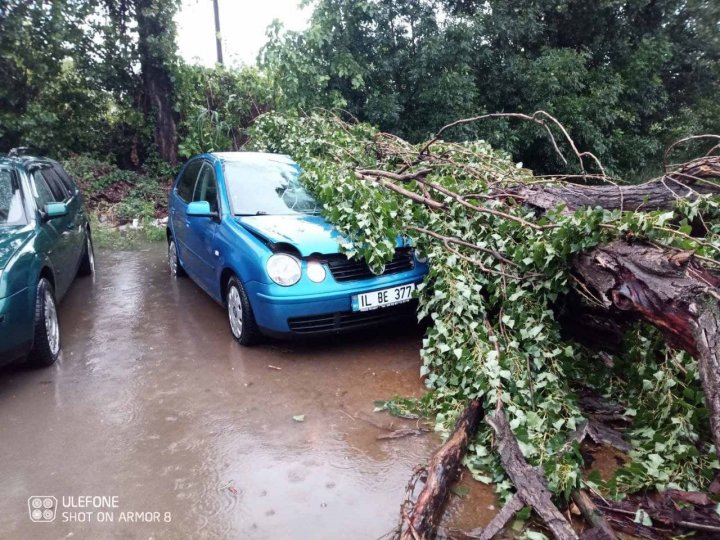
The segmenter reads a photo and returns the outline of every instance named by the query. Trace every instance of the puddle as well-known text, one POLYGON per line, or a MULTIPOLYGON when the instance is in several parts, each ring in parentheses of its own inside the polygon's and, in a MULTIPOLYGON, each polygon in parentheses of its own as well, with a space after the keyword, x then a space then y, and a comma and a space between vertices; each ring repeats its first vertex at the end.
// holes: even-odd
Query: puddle
MULTIPOLYGON (((382 430, 361 418, 399 427, 415 427, 415 423, 373 413, 373 401, 399 395, 419 395, 424 391, 419 375, 419 350, 422 332, 417 328, 393 328, 362 335, 305 343, 272 341, 254 348, 241 348, 231 338, 223 310, 188 279, 171 280, 166 271, 164 246, 155 246, 143 252, 98 252, 96 281, 78 280, 59 308, 64 355, 55 367, 38 372, 9 367, 0 371, 0 476, 4 493, 0 501, 0 536, 19 538, 99 537, 288 538, 377 538, 394 528, 405 487, 415 465, 425 462, 440 441, 435 434, 378 442, 382 430), (53 523, 39 524, 29 521, 27 498, 32 495, 117 497, 117 509, 99 508, 115 521, 67 522, 61 506, 53 523), (120 512, 158 512, 160 522, 119 522, 120 512), (303 423, 292 419, 304 414, 303 423)), ((468 482, 469 492, 463 500, 453 495, 446 524, 470 529, 488 522, 493 514, 492 489, 468 482)))

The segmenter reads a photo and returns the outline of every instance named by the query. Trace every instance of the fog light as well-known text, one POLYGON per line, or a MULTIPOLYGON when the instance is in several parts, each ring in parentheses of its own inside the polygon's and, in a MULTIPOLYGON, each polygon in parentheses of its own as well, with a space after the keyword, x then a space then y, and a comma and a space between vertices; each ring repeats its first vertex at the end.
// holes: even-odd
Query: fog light
POLYGON ((422 264, 426 263, 428 259, 426 255, 422 254, 416 249, 415 248, 414 253, 414 254, 416 261, 422 264))
POLYGON ((307 274, 309 279, 314 282, 317 283, 323 282, 326 276, 326 272, 324 266, 320 262, 316 261, 309 261, 307 264, 307 274))

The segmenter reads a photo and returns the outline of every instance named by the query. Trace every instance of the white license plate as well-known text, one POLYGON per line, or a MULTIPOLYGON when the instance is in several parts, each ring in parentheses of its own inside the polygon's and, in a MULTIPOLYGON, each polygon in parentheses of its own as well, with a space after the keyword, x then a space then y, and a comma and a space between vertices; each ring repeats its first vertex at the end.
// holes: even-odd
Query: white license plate
POLYGON ((412 292, 416 289, 415 284, 408 284, 386 289, 356 295, 352 297, 352 311, 366 311, 403 303, 410 301, 412 297, 412 292))

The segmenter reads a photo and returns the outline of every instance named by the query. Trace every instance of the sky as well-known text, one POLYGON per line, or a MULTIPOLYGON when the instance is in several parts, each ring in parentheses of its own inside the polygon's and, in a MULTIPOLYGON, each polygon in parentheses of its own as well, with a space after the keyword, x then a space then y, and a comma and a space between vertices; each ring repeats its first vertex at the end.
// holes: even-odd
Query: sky
MULTIPOLYGON (((279 19, 288 30, 301 30, 306 28, 313 7, 299 8, 300 0, 219 0, 220 21, 224 61, 227 66, 254 65, 259 50, 266 42, 265 31, 274 19, 279 19)), ((178 30, 178 44, 180 55, 188 62, 211 66, 216 62, 216 53, 213 4, 213 0, 183 0, 181 9, 176 18, 178 30)))

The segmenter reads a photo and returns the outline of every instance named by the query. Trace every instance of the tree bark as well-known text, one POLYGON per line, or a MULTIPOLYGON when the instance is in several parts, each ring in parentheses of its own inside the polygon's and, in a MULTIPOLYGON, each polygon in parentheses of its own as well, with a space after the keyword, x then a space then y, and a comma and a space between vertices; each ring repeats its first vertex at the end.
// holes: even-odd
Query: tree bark
POLYGON ((577 257, 572 267, 581 280, 602 300, 608 308, 633 313, 661 330, 670 345, 686 351, 697 359, 717 453, 720 458, 720 276, 706 269, 697 262, 691 252, 680 252, 639 243, 631 244, 625 241, 616 241, 577 257))
POLYGON ((467 534, 467 537, 479 540, 490 540, 503 530, 507 524, 514 516, 518 512, 524 507, 524 503, 522 499, 519 495, 515 494, 511 498, 502 508, 498 513, 486 527, 480 529, 476 529, 467 534))
POLYGON ((138 35, 138 48, 142 76, 143 98, 143 107, 146 118, 152 117, 154 121, 154 136, 159 156, 173 165, 178 163, 177 146, 177 132, 174 108, 174 89, 169 68, 172 53, 169 48, 174 42, 170 41, 174 33, 174 25, 172 17, 174 10, 166 0, 135 0, 135 5, 138 35))
POLYGON ((592 527, 598 531, 591 534, 596 538, 603 538, 606 540, 615 540, 616 536, 614 531, 605 518, 604 514, 596 506, 586 492, 582 490, 575 490, 572 495, 573 500, 581 512, 583 516, 592 527))
POLYGON ((405 530, 401 535, 401 540, 412 540, 433 538, 440 521, 449 492, 450 485, 456 478, 468 444, 477 430, 482 414, 482 407, 480 401, 475 398, 468 406, 459 418, 453 431, 445 443, 433 454, 427 467, 427 477, 424 487, 407 519, 405 530))
POLYGON ((493 429, 496 437, 496 447, 505 471, 513 483, 521 500, 533 509, 546 525, 556 540, 572 540, 578 538, 570 525, 551 500, 551 494, 546 487, 542 473, 528 464, 521 451, 502 409, 487 416, 486 420, 493 429))
POLYGON ((600 207, 610 210, 620 209, 628 211, 642 210, 649 211, 674 208, 679 198, 692 200, 700 194, 720 194, 720 184, 705 181, 720 178, 720 156, 710 156, 686 163, 681 168, 655 180, 635 185, 607 185, 597 186, 568 183, 543 185, 539 184, 519 186, 515 188, 503 190, 503 194, 516 195, 527 205, 544 210, 564 205, 571 210, 583 207, 600 207))

